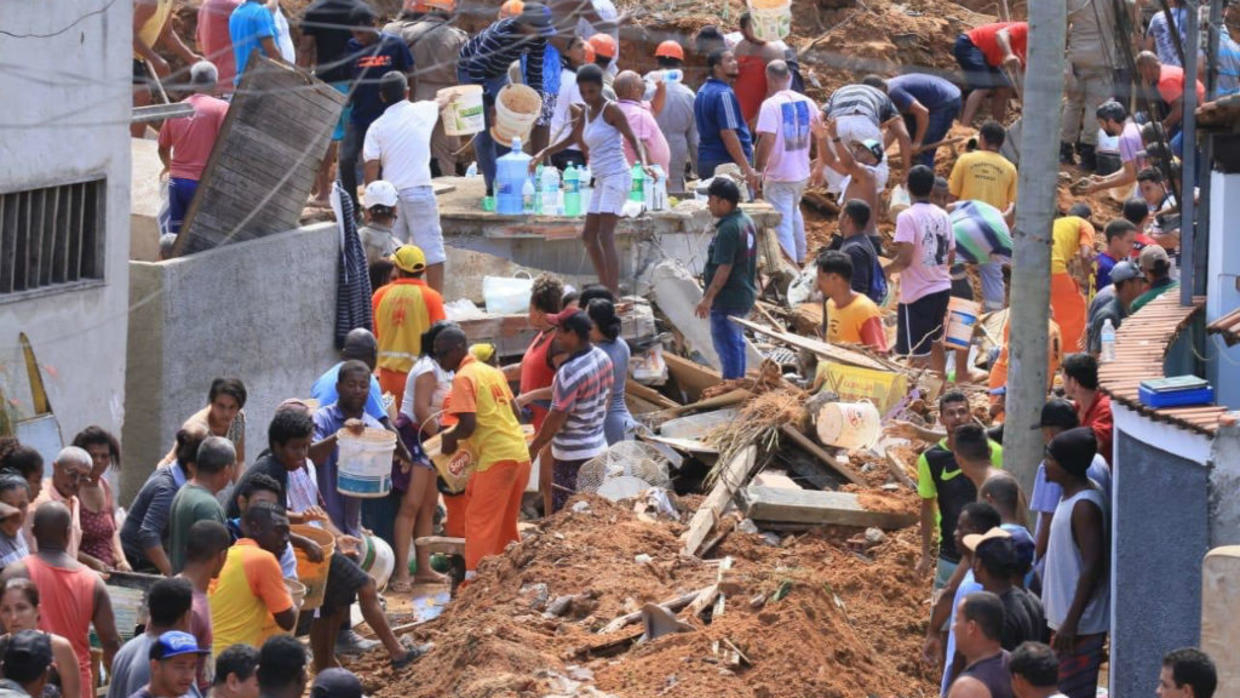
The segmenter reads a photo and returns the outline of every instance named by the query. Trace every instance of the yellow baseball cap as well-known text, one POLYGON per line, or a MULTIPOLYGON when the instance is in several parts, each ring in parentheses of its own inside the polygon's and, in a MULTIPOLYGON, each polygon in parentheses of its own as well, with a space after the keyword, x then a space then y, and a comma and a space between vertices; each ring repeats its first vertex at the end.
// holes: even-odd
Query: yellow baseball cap
POLYGON ((402 271, 409 273, 414 273, 422 271, 426 268, 426 259, 423 251, 417 246, 411 244, 401 245, 392 255, 391 259, 395 266, 402 271))
POLYGON ((478 361, 484 363, 489 362, 494 355, 495 351, 495 345, 489 342, 471 344, 468 349, 469 353, 478 361))

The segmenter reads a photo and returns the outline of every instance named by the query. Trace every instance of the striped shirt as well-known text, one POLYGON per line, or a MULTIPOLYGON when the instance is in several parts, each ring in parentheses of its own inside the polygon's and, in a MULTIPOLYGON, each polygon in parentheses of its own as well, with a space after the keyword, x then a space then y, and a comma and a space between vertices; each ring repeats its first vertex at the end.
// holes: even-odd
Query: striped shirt
POLYGON ((824 107, 824 112, 833 119, 849 115, 863 115, 869 117, 876 125, 880 125, 899 115, 894 104, 888 96, 875 88, 866 85, 852 84, 840 88, 833 93, 824 107))
POLYGON ((516 18, 507 18, 497 22, 470 39, 460 50, 459 65, 466 73, 471 84, 481 84, 506 74, 510 65, 525 55, 525 76, 527 83, 543 96, 543 67, 547 41, 545 37, 538 35, 528 35, 521 32, 516 18))
POLYGON ((981 264, 993 261, 1010 262, 1013 244, 1009 227, 999 209, 982 201, 974 200, 961 201, 950 215, 958 255, 962 261, 972 264, 981 264))
POLYGON ((552 384, 553 397, 551 409, 567 413, 566 422, 552 440, 552 453, 554 458, 562 461, 585 460, 603 453, 607 447, 604 425, 608 402, 614 382, 613 365, 607 354, 595 345, 567 360, 558 370, 552 384))

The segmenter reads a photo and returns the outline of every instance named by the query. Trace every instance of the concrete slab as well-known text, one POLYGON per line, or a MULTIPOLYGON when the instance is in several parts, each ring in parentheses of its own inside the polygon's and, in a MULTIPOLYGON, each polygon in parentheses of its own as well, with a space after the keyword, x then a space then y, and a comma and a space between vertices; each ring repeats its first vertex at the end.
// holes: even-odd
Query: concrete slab
POLYGON ((158 143, 153 140, 131 138, 131 189, 130 222, 131 231, 129 253, 130 260, 153 262, 158 260, 158 242, 159 234, 157 217, 163 202, 163 187, 159 177, 163 167, 158 156, 158 143))
MULTIPOLYGON (((651 282, 654 301, 671 323, 680 331, 691 354, 699 361, 719 370, 721 365, 711 339, 709 320, 697 317, 694 312, 703 295, 702 287, 687 268, 677 260, 669 259, 658 263, 652 271, 651 282)), ((762 362, 762 356, 750 341, 746 340, 746 363, 748 368, 755 368, 762 362)))

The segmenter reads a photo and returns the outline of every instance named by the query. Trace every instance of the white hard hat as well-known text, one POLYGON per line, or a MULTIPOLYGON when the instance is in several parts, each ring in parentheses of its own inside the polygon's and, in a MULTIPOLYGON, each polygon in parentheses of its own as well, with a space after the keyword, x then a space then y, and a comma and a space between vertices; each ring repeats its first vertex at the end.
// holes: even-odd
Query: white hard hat
POLYGON ((366 186, 364 193, 364 204, 368 208, 378 205, 385 206, 391 208, 396 207, 398 200, 398 193, 394 185, 387 181, 383 180, 375 180, 366 186))

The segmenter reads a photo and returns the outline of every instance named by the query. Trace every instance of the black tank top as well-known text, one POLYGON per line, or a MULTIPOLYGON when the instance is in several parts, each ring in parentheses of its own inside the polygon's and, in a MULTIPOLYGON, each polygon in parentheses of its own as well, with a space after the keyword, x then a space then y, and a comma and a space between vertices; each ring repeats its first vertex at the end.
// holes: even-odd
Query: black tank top
POLYGON ((1013 698, 1011 687, 1011 675, 1008 668, 1010 655, 1006 650, 1002 650, 998 653, 966 667, 961 676, 969 676, 983 683, 989 690, 992 698, 1013 698))

